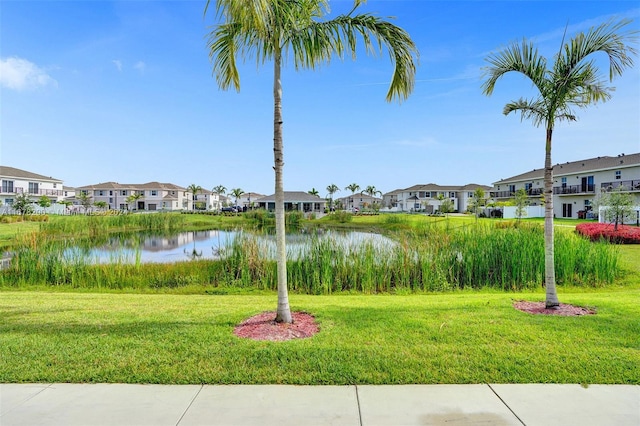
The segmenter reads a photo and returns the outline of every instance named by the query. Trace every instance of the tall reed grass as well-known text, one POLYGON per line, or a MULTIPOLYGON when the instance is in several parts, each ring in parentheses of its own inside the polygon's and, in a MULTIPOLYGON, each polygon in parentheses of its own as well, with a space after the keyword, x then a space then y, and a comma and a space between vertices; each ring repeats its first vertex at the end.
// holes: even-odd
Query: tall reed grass
MULTIPOLYGON (((323 236, 313 235, 298 253, 288 252, 288 281, 291 291, 310 294, 328 294, 347 291, 364 293, 446 291, 456 289, 479 289, 487 287, 515 291, 542 286, 544 277, 544 240, 542 228, 538 226, 511 227, 504 229, 478 225, 448 231, 441 227, 425 227, 409 232, 404 231, 392 236, 393 242, 362 241, 355 245, 346 244, 335 235, 323 236)), ((65 260, 62 255, 70 243, 55 240, 46 234, 23 236, 9 268, 0 272, 0 286, 16 287, 48 284, 70 286, 75 288, 150 289, 172 288, 193 286, 247 288, 275 290, 277 286, 275 261, 268 239, 244 232, 222 249, 222 260, 200 260, 170 264, 144 264, 116 258, 109 265, 97 265, 80 250, 65 260)), ((606 243, 592 243, 571 233, 556 233, 556 277, 559 285, 600 286, 610 283, 618 276, 617 249, 606 243)))

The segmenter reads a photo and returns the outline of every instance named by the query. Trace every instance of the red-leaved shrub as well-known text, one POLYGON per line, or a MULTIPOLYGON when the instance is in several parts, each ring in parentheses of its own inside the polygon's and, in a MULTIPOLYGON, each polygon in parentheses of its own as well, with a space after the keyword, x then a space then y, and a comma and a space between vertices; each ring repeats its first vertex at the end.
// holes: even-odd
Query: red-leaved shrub
POLYGON ((624 244, 640 244, 640 228, 632 226, 622 225, 618 225, 618 229, 614 230, 614 224, 596 223, 582 223, 576 226, 576 232, 587 237, 592 241, 596 241, 603 239, 610 241, 611 243, 624 244))

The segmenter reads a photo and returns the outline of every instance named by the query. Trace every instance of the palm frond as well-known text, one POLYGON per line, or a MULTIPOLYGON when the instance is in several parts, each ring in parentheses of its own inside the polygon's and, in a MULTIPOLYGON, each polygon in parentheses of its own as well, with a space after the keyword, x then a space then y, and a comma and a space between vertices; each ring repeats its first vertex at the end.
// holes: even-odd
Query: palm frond
POLYGON ((487 95, 491 95, 498 80, 506 74, 510 72, 518 72, 528 77, 535 86, 541 91, 547 72, 547 68, 546 59, 540 55, 534 45, 526 40, 514 43, 498 53, 492 53, 486 60, 491 65, 484 69, 484 75, 486 79, 482 86, 483 93, 487 95))

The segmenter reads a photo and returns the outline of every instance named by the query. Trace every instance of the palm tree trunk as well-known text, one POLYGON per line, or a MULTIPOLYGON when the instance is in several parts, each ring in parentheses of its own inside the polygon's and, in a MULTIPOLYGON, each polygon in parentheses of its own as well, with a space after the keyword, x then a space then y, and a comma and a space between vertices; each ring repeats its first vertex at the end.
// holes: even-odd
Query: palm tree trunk
POLYGON ((283 182, 283 169, 284 163, 283 159, 282 106, 281 65, 281 53, 278 48, 274 54, 274 154, 275 188, 276 249, 277 265, 277 280, 278 300, 277 313, 275 321, 279 322, 292 323, 292 318, 288 298, 286 258, 285 233, 284 195, 283 182))
POLYGON ((545 210, 544 233, 545 255, 545 268, 546 308, 553 308, 559 306, 559 302, 556 289, 554 253, 554 239, 553 216, 553 170, 551 158, 551 145, 553 129, 549 128, 547 131, 546 141, 545 160, 544 187, 545 210))

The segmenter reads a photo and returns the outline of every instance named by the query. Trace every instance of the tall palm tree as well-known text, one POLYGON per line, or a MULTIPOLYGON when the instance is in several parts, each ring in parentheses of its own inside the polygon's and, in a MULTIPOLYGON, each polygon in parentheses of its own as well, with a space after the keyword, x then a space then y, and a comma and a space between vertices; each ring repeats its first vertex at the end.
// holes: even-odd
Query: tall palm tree
POLYGON ((485 70, 486 79, 482 86, 484 94, 491 95, 498 80, 503 76, 512 71, 526 76, 537 90, 538 96, 532 99, 521 99, 506 104, 503 110, 503 114, 520 113, 522 120, 531 119, 536 127, 544 125, 546 129, 544 185, 545 217, 544 223, 546 308, 552 308, 559 306, 556 288, 554 256, 553 207, 553 182, 551 153, 553 129, 557 121, 577 121, 572 107, 584 108, 599 101, 605 101, 610 98, 613 88, 606 85, 606 81, 599 76, 599 71, 592 59, 592 55, 599 52, 606 54, 609 60, 609 80, 622 73, 624 69, 633 66, 632 56, 637 52, 628 44, 636 39, 635 32, 620 32, 630 21, 624 20, 617 22, 611 21, 591 29, 586 33, 580 33, 566 43, 562 43, 560 51, 551 67, 547 69, 547 60, 538 53, 538 49, 530 42, 526 40, 514 43, 500 52, 489 55, 487 59, 490 65, 485 70))
POLYGON ((351 192, 351 208, 353 208, 353 196, 360 188, 360 186, 358 184, 354 183, 351 184, 346 186, 345 189, 346 190, 350 190, 351 192))
POLYGON ((292 319, 288 299, 286 263, 283 170, 283 126, 281 70, 283 61, 289 54, 296 70, 303 68, 313 68, 329 61, 335 55, 342 58, 346 54, 354 58, 359 34, 366 52, 374 52, 386 47, 395 66, 393 75, 387 94, 387 101, 395 99, 402 100, 408 97, 414 86, 416 68, 414 58, 418 56, 415 44, 404 30, 371 14, 354 15, 355 10, 366 0, 354 0, 354 6, 350 13, 328 20, 321 19, 328 13, 328 0, 207 0, 205 14, 211 2, 215 4, 217 18, 221 21, 210 33, 208 45, 218 85, 224 90, 232 86, 237 90, 241 89, 236 55, 244 59, 249 56, 254 56, 259 64, 270 59, 273 63, 274 131, 274 157, 276 212, 276 246, 278 293, 278 304, 276 321, 291 323, 292 319))
POLYGON ((195 208, 197 200, 197 194, 202 191, 203 188, 199 185, 194 184, 190 184, 187 188, 188 192, 192 193, 192 210, 195 210, 195 208))
POLYGON ((329 197, 329 210, 330 212, 333 204, 333 195, 340 190, 338 186, 334 184, 329 184, 326 189, 329 197))
POLYGON ((318 196, 319 194, 318 190, 314 188, 307 192, 311 195, 318 196))

